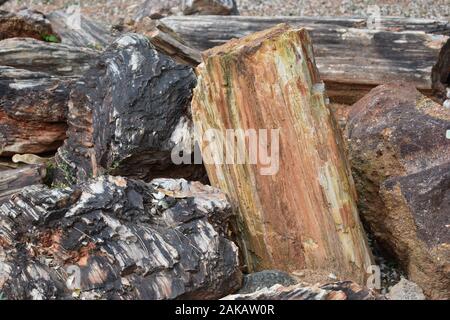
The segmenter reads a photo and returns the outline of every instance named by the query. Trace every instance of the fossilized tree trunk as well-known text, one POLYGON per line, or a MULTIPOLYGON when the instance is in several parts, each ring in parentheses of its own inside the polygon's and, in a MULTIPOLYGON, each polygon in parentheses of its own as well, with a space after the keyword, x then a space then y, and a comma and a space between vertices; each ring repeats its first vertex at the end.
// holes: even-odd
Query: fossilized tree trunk
MULTIPOLYGON (((364 278, 366 267, 371 264, 371 257, 355 204, 355 190, 338 130, 325 103, 324 88, 315 65, 310 38, 304 29, 294 31, 284 24, 276 27, 204 52, 204 62, 196 69, 199 76, 192 105, 194 121, 197 126, 196 136, 199 140, 210 129, 216 129, 224 135, 226 129, 257 130, 261 139, 260 129, 279 129, 279 170, 271 173, 260 169, 269 169, 259 156, 257 165, 251 164, 252 153, 247 154, 245 164, 211 164, 211 157, 223 153, 220 142, 202 141, 201 145, 210 181, 226 192, 239 212, 236 233, 249 270, 276 269, 291 271, 306 268, 333 272, 345 278, 361 282, 364 278)), ((275 162, 277 155, 264 146, 260 152, 267 152, 275 162)), ((274 137, 268 141, 275 146, 274 137)))

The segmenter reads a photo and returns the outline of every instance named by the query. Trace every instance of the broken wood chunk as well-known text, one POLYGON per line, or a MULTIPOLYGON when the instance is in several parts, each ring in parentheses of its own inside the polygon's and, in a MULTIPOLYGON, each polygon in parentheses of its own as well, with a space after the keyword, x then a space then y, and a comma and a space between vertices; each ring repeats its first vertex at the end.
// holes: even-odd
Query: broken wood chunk
POLYGON ((4 11, 0 11, 0 40, 9 38, 24 37, 33 38, 39 40, 46 41, 53 40, 53 42, 59 42, 59 37, 55 32, 49 20, 40 12, 26 9, 27 10, 22 10, 16 13, 11 13, 4 11))
POLYGON ((146 17, 135 23, 133 27, 133 32, 142 34, 148 37, 153 45, 161 52, 171 57, 178 62, 193 66, 197 66, 201 61, 201 55, 200 51, 191 48, 172 30, 158 20, 151 20, 150 18, 146 17))
POLYGON ((371 264, 372 260, 356 207, 356 194, 339 130, 325 104, 324 86, 320 79, 315 63, 310 37, 305 29, 292 29, 285 24, 251 35, 204 52, 203 57, 204 62, 197 68, 198 84, 194 92, 192 107, 196 137, 200 144, 204 161, 212 184, 227 193, 239 214, 235 232, 249 270, 277 269, 287 271, 293 271, 302 269, 327 270, 346 279, 353 279, 358 282, 364 282, 367 267, 371 264), (233 149, 229 159, 228 146, 236 140, 246 142, 233 149), (223 143, 230 129, 235 136, 223 143))
MULTIPOLYGON (((325 83, 330 101, 336 103, 353 104, 378 85, 391 81, 410 81, 424 94, 444 100, 446 87, 450 86, 450 26, 448 22, 418 21, 393 22, 386 17, 387 24, 393 23, 401 26, 398 32, 387 29, 369 29, 357 19, 346 20, 337 18, 319 20, 313 18, 295 17, 268 18, 260 17, 226 17, 206 16, 204 17, 169 17, 161 20, 168 26, 181 36, 190 46, 199 50, 205 50, 224 43, 230 39, 239 38, 275 25, 281 22, 288 22, 295 26, 304 27, 310 31, 314 46, 314 51, 318 68, 322 79, 325 83), (435 30, 437 34, 430 34, 435 30)), ((379 24, 384 25, 384 20, 379 24)))
POLYGON ((216 299, 235 292, 241 285, 242 275, 239 269, 237 246, 225 238, 228 222, 232 215, 231 208, 224 194, 215 188, 184 180, 158 179, 149 184, 120 177, 104 176, 71 188, 51 189, 41 185, 28 187, 0 207, 0 289, 5 299, 122 299, 126 300, 183 299, 216 299), (190 195, 183 198, 179 193, 190 195), (172 193, 176 196, 169 196, 165 194, 172 193))
POLYGON ((16 169, 4 170, 0 170, 0 204, 9 200, 10 196, 17 193, 21 191, 24 187, 37 184, 42 184, 46 175, 46 170, 45 166, 41 165, 27 165, 16 169))
POLYGON ((0 41, 0 65, 6 66, 38 72, 44 72, 53 76, 80 76, 89 69, 90 65, 99 52, 88 48, 77 47, 59 43, 49 43, 30 38, 12 38, 0 41))
POLYGON ((156 177, 187 178, 194 180, 204 179, 205 173, 203 165, 177 165, 172 162, 171 155, 174 146, 191 140, 192 124, 189 107, 196 81, 195 75, 191 67, 176 62, 156 49, 144 35, 126 34, 117 39, 99 58, 98 62, 76 84, 70 98, 68 121, 69 125, 68 138, 58 152, 57 159, 58 166, 62 168, 77 180, 82 181, 106 173, 142 179, 148 181, 156 177))

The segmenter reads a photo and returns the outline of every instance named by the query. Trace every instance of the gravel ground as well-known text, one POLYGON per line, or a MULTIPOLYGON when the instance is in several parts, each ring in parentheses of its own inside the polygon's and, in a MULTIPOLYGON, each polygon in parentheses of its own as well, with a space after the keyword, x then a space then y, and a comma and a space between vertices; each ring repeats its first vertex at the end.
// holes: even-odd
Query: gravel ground
MULTIPOLYGON (((281 15, 330 16, 367 16, 368 6, 377 4, 382 15, 389 16, 399 16, 423 18, 429 18, 450 19, 450 0, 419 0, 415 1, 405 0, 333 0, 329 1, 315 0, 237 0, 241 15, 265 15, 270 16, 281 15)), ((145 0, 11 0, 10 2, 2 6, 1 9, 14 11, 23 7, 33 8, 45 12, 57 9, 65 8, 71 5, 81 3, 84 13, 105 22, 112 24, 120 23, 124 19, 133 17, 139 9, 139 5, 145 0)))

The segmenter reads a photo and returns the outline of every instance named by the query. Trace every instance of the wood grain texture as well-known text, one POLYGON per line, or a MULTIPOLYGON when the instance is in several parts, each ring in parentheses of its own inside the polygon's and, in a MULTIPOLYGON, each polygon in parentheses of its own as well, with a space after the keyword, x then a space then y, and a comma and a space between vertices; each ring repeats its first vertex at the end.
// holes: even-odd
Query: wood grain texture
POLYGON ((382 20, 380 25, 387 26, 379 30, 365 29, 364 20, 358 19, 318 19, 299 17, 266 18, 262 17, 206 17, 169 17, 161 20, 176 32, 194 48, 205 50, 221 44, 233 38, 239 38, 275 25, 280 22, 286 22, 294 26, 305 27, 311 33, 318 70, 327 86, 328 95, 332 102, 350 104, 354 103, 376 86, 392 80, 403 80, 411 82, 423 93, 444 99, 445 89, 450 83, 450 43, 448 35, 450 28, 445 22, 409 20, 382 20))
MULTIPOLYGON (((246 164, 206 165, 209 177, 212 183, 226 192, 239 213, 236 231, 248 270, 277 269, 291 271, 305 268, 328 270, 345 278, 363 282, 366 267, 371 264, 371 257, 359 219, 355 201, 356 194, 338 129, 325 103, 323 88, 314 60, 310 38, 306 30, 293 30, 284 24, 213 49, 204 53, 204 63, 197 68, 198 84, 195 90, 192 105, 193 118, 197 127, 197 139, 208 129, 217 129, 224 134, 226 129, 280 129, 279 171, 274 175, 261 175, 262 162, 252 166, 247 158, 246 164)), ((224 153, 219 143, 211 142, 208 147, 212 154, 224 153)))
POLYGON ((39 184, 43 183, 46 173, 46 169, 44 165, 27 165, 16 169, 4 170, 0 170, 0 204, 9 200, 12 195, 17 193, 25 187, 31 185, 39 184))

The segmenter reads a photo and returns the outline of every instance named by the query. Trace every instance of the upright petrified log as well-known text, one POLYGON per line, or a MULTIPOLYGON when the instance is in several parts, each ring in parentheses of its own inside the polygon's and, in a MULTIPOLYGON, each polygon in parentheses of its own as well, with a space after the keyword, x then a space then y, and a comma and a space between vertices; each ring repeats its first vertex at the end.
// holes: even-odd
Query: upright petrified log
POLYGON ((192 47, 201 50, 209 49, 234 38, 238 38, 270 27, 281 22, 287 22, 293 25, 308 28, 313 40, 317 65, 321 76, 327 87, 328 95, 331 101, 336 103, 353 104, 375 87, 388 81, 403 80, 412 82, 422 93, 444 99, 446 87, 450 86, 450 56, 449 23, 426 20, 422 22, 408 19, 403 22, 391 19, 381 20, 382 29, 367 29, 365 21, 360 19, 327 18, 323 19, 299 17, 226 17, 207 16, 203 17, 169 17, 161 20, 180 35, 192 47), (403 30, 398 32, 393 30, 403 30))
POLYGON ((181 180, 159 179, 149 184, 120 177, 105 176, 72 188, 52 189, 42 186, 28 187, 0 207, 0 292, 8 299, 216 299, 236 291, 241 285, 242 275, 239 269, 237 247, 224 237, 231 214, 231 208, 224 195, 215 188, 181 180))
POLYGON ((78 181, 107 172, 114 175, 121 175, 143 179, 148 181, 156 177, 177 177, 201 179, 205 174, 203 165, 175 165, 171 159, 172 148, 178 144, 191 140, 191 123, 189 106, 196 81, 195 75, 191 67, 177 63, 169 57, 156 50, 146 36, 135 34, 126 34, 115 41, 100 57, 97 63, 76 85, 71 94, 68 119, 69 126, 67 139, 63 147, 59 149, 57 159, 59 167, 71 173, 78 181))
POLYGON ((293 30, 284 24, 269 30, 227 43, 204 53, 204 62, 196 69, 199 76, 192 105, 197 137, 200 141, 209 177, 212 183, 227 193, 239 212, 237 236, 249 270, 274 269, 292 271, 306 268, 318 270, 328 270, 346 279, 363 281, 367 267, 371 264, 371 256, 359 219, 355 201, 356 194, 338 130, 325 103, 324 87, 315 65, 310 38, 305 29, 293 30), (225 137, 227 129, 240 129, 249 134, 246 140, 247 150, 238 150, 240 160, 220 162, 211 160, 225 153, 220 136, 225 137), (272 131, 270 163, 261 155, 269 153, 261 129, 272 131), (258 134, 261 143, 259 149, 250 135, 253 129, 258 134), (274 133, 273 129, 279 129, 279 145, 274 133), (217 130, 213 140, 207 132, 217 130))
POLYGON ((0 40, 18 37, 27 37, 39 40, 45 40, 53 36, 54 40, 59 40, 59 38, 54 31, 50 22, 43 14, 37 11, 29 10, 22 10, 16 13, 11 13, 4 11, 0 11, 0 40))
POLYGON ((448 230, 450 216, 449 195, 450 187, 448 173, 450 161, 450 140, 446 138, 446 132, 450 127, 450 112, 440 105, 423 96, 415 89, 413 84, 400 82, 387 84, 374 89, 360 101, 352 107, 346 134, 353 172, 359 196, 359 207, 363 219, 381 245, 398 259, 412 281, 422 287, 427 295, 434 298, 449 298, 450 268, 450 258, 448 230))
POLYGON ((26 70, 0 66, 0 156, 10 156, 16 153, 40 153, 54 151, 60 146, 65 138, 67 126, 65 122, 71 80, 56 78, 42 72, 33 72, 26 70))
POLYGON ((45 72, 51 75, 58 76, 80 76, 89 69, 90 64, 99 53, 92 49, 73 46, 57 43, 49 43, 30 38, 12 38, 0 41, 0 65, 7 66, 39 72, 45 72))

